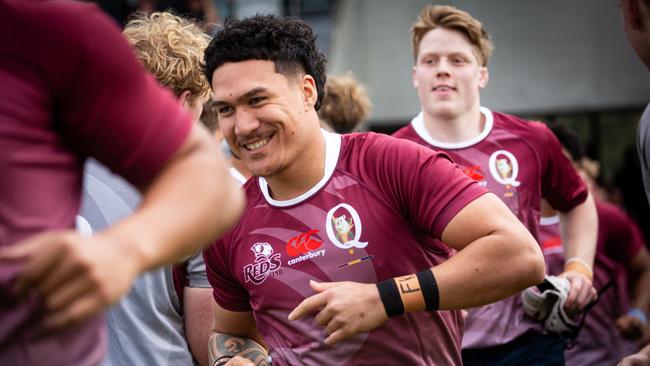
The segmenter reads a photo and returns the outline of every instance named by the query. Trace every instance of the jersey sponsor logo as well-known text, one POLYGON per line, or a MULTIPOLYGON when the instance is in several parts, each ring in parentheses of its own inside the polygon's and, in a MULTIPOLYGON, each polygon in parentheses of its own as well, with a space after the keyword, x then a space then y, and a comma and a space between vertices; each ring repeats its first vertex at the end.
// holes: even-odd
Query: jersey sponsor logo
POLYGON ((312 237, 312 235, 316 234, 320 231, 313 229, 290 239, 287 243, 286 247, 286 251, 290 256, 295 257, 301 254, 305 254, 310 251, 317 249, 321 246, 322 242, 312 237))
POLYGON ((487 185, 487 181, 485 181, 485 176, 478 165, 477 165, 469 167, 465 167, 463 170, 464 174, 465 174, 473 180, 477 182, 480 186, 484 186, 483 187, 487 185))
POLYGON ((502 184, 517 187, 521 184, 517 179, 519 168, 516 157, 510 152, 505 150, 498 150, 491 154, 488 162, 490 173, 497 182, 502 184))
POLYGON ((307 232, 294 237, 287 242, 286 251, 291 257, 296 257, 287 261, 287 265, 293 265, 297 263, 317 257, 326 255, 325 254, 326 249, 317 250, 322 244, 322 242, 312 237, 312 235, 317 234, 319 230, 312 229, 307 232))
POLYGON ((355 209, 346 203, 342 203, 329 210, 326 217, 326 227, 328 237, 334 245, 341 249, 349 249, 353 247, 361 249, 366 247, 369 243, 360 241, 362 230, 361 220, 355 209))
POLYGON ((255 255, 255 263, 246 265, 243 269, 245 278, 245 282, 251 282, 258 285, 264 282, 270 275, 279 270, 281 263, 280 259, 281 253, 274 253, 272 246, 269 243, 263 242, 253 244, 251 249, 255 255))

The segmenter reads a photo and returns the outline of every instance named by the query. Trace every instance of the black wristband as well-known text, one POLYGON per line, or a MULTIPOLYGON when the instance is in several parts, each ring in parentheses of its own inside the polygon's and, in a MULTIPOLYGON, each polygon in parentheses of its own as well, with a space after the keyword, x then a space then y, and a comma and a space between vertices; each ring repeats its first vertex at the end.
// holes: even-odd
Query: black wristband
POLYGON ((222 355, 213 361, 212 366, 222 366, 224 365, 234 357, 233 355, 222 355))
POLYGON ((426 311, 437 311, 439 308, 439 292, 436 281, 431 269, 426 269, 416 274, 419 282, 423 297, 425 301, 426 311))
POLYGON ((389 318, 399 315, 404 313, 404 306, 399 292, 397 288, 397 284, 393 278, 377 283, 377 286, 381 300, 385 308, 385 310, 389 318))

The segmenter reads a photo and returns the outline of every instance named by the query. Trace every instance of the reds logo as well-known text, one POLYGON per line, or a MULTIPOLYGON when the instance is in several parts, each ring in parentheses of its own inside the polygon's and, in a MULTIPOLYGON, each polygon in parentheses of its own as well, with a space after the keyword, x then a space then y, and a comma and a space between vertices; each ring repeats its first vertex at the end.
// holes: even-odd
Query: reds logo
POLYGON ((322 242, 312 238, 312 234, 313 235, 319 232, 319 230, 312 229, 305 233, 299 235, 291 239, 287 243, 286 248, 287 254, 293 257, 303 254, 305 254, 310 251, 318 248, 321 246, 322 242))
POLYGON ((251 282, 258 285, 265 281, 271 274, 279 269, 281 265, 280 257, 280 253, 273 253, 273 247, 268 243, 263 242, 254 244, 251 249, 255 255, 255 263, 247 265, 243 268, 245 280, 245 282, 251 282))

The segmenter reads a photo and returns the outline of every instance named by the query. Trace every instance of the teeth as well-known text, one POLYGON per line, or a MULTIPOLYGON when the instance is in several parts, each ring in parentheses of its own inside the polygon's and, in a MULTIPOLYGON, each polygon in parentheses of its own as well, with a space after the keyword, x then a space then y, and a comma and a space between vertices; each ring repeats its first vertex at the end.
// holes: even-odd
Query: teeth
POLYGON ((256 142, 255 143, 247 144, 244 146, 249 150, 255 150, 265 145, 269 142, 269 139, 267 138, 264 139, 256 142))

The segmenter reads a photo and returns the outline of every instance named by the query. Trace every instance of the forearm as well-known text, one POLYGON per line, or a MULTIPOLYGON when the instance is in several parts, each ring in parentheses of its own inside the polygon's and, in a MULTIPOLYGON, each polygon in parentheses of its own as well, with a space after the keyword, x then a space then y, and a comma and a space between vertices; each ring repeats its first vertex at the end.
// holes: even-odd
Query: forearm
MULTIPOLYGON (((542 282, 544 273, 543 258, 539 249, 532 238, 523 238, 519 240, 495 234, 479 239, 445 262, 428 270, 433 273, 434 285, 437 289, 437 308, 428 310, 443 310, 469 308, 493 302, 512 295, 530 286, 542 282), (528 242, 528 245, 518 244, 528 242)), ((395 283, 404 307, 404 312, 422 311, 426 308, 427 288, 428 284, 424 284, 414 274, 393 279, 395 283)))
POLYGON ((258 366, 265 366, 269 365, 268 360, 268 354, 265 348, 250 338, 240 337, 224 333, 213 333, 210 338, 208 348, 210 365, 213 366, 225 364, 230 357, 241 356, 254 362, 258 366))
POLYGON ((99 235, 113 238, 124 245, 124 251, 137 260, 141 271, 148 270, 174 261, 194 252, 227 230, 237 219, 243 204, 242 194, 234 182, 229 178, 224 160, 205 134, 196 132, 199 142, 182 155, 174 158, 160 173, 145 191, 141 207, 132 215, 99 235))
POLYGON ((201 366, 210 365, 209 361, 208 350, 209 339, 212 334, 212 306, 213 300, 211 288, 200 288, 184 287, 184 299, 183 303, 184 307, 185 334, 191 353, 201 366))
POLYGON ((596 208, 593 200, 593 196, 590 193, 585 202, 577 206, 567 213, 560 213, 560 220, 562 232, 562 240, 564 244, 564 253, 567 260, 567 265, 569 265, 569 261, 576 261, 573 263, 583 263, 589 266, 588 270, 593 271, 593 265, 596 249, 596 243, 598 231, 598 222, 596 208))

